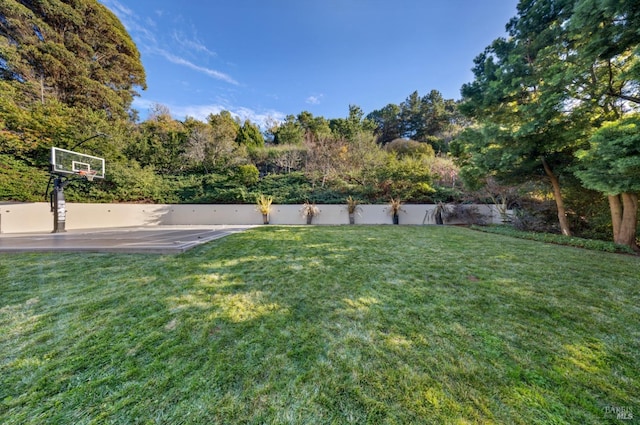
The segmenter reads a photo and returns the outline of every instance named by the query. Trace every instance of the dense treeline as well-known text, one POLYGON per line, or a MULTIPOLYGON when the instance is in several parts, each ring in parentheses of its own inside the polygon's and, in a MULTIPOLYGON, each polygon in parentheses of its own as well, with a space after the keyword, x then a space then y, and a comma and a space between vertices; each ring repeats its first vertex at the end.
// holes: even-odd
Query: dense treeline
POLYGON ((521 0, 518 6, 518 15, 507 24, 508 38, 497 39, 475 59, 474 81, 463 86, 461 110, 478 124, 467 129, 454 148, 469 180, 481 180, 487 175, 516 184, 541 179, 548 182, 556 207, 558 225, 564 235, 572 234, 571 207, 565 201, 567 189, 578 186, 597 191, 609 201, 613 239, 618 243, 635 247, 637 234, 638 193, 640 189, 640 140, 637 116, 640 106, 640 3, 635 0, 521 0))
POLYGON ((304 111, 260 128, 256 123, 239 120, 227 111, 209 115, 204 122, 193 118, 175 120, 167 108, 157 104, 142 123, 131 106, 132 98, 147 84, 137 48, 117 18, 95 0, 44 0, 36 2, 4 0, 0 9, 0 201, 43 201, 51 146, 70 148, 99 132, 108 136, 83 142, 80 150, 107 159, 107 178, 90 184, 79 180, 66 188, 67 200, 89 202, 115 201, 119 202, 218 203, 254 202, 259 193, 272 195, 278 203, 319 202, 342 203, 348 195, 366 202, 386 202, 392 197, 409 202, 439 202, 490 201, 505 207, 519 206, 518 224, 528 228, 597 237, 613 233, 616 241, 633 247, 637 231, 637 195, 640 190, 640 144, 637 115, 640 83, 639 44, 640 5, 630 0, 521 0, 517 14, 507 26, 509 37, 496 40, 475 59, 474 81, 462 87, 462 100, 445 99, 436 89, 422 96, 416 91, 399 104, 390 104, 367 114, 357 105, 349 105, 344 118, 326 118, 304 111))

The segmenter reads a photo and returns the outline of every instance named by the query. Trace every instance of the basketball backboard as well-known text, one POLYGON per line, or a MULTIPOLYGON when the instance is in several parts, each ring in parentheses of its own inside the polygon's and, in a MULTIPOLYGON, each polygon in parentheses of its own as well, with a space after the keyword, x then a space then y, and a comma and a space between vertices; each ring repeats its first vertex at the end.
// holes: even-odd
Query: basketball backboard
POLYGON ((68 175, 91 176, 91 179, 96 178, 105 178, 105 160, 102 158, 59 148, 52 147, 51 152, 51 173, 59 175, 68 175))

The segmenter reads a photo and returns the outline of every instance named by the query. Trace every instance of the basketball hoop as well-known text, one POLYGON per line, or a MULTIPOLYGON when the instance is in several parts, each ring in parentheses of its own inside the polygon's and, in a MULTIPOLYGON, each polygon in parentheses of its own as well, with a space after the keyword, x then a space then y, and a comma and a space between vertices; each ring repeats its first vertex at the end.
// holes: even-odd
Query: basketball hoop
POLYGON ((96 174, 97 174, 97 170, 79 170, 78 173, 79 176, 84 177, 87 181, 91 182, 93 181, 96 174))

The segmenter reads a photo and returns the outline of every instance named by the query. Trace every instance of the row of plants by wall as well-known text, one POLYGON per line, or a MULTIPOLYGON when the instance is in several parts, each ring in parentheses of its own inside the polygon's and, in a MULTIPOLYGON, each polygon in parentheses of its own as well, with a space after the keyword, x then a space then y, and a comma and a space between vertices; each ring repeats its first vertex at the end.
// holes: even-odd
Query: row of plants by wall
MULTIPOLYGON (((470 225, 482 225, 487 224, 493 220, 481 212, 476 205, 456 204, 447 204, 440 202, 426 212, 423 222, 427 220, 438 225, 442 225, 446 223, 470 225)), ((263 220, 263 224, 269 224, 270 216, 272 211, 273 197, 261 194, 256 201, 256 210, 261 213, 263 220)), ((393 224, 397 225, 400 224, 400 216, 402 212, 406 212, 403 206, 404 203, 398 198, 391 198, 387 204, 385 210, 391 218, 393 224)), ((312 224, 314 218, 321 213, 321 209, 314 203, 306 201, 300 209, 300 213, 306 220, 306 224, 312 224)), ((350 196, 346 200, 346 210, 348 214, 349 224, 355 224, 356 215, 362 211, 362 202, 350 196)), ((510 211, 500 211, 503 223, 509 221, 511 213, 510 211)))

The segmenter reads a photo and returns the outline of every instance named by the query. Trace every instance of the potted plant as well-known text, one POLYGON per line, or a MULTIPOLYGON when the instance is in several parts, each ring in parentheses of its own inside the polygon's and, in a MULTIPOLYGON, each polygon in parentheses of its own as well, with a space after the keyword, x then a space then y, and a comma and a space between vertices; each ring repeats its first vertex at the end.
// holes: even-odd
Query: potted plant
POLYGON ((400 211, 404 211, 401 207, 402 203, 399 197, 396 199, 392 198, 390 200, 388 209, 390 214, 392 215, 393 224, 397 225, 398 223, 399 225, 399 213, 400 211))
POLYGON ((257 210, 262 214, 263 218, 263 224, 269 224, 269 214, 271 210, 271 205, 273 201, 273 196, 267 196, 260 194, 257 200, 257 210))
POLYGON ((446 217, 450 214, 451 209, 448 205, 442 202, 438 202, 433 210, 431 210, 429 214, 434 220, 437 225, 443 225, 446 217))
POLYGON ((320 211, 320 209, 314 204, 316 203, 311 203, 307 200, 303 205, 300 211, 301 211, 302 216, 306 218, 306 223, 311 225, 313 217, 319 215, 320 211))
POLYGON ((349 217, 349 224, 355 224, 355 216, 356 212, 361 209, 359 206, 360 201, 356 199, 355 199, 351 196, 349 196, 346 200, 347 204, 347 208, 349 217))

